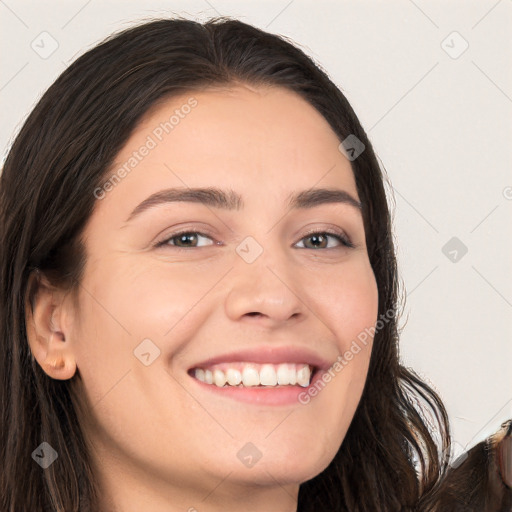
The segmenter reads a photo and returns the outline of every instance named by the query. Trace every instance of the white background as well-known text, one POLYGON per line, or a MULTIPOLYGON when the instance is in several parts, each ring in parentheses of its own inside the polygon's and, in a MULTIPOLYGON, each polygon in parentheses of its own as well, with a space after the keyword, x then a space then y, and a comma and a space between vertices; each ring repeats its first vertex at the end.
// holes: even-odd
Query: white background
POLYGON ((512 117, 512 0, 484 1, 303 1, 297 0, 245 2, 214 0, 188 1, 78 1, 42 2, 0 0, 1 57, 0 104, 2 115, 0 142, 4 157, 17 130, 42 93, 72 61, 112 32, 126 28, 141 19, 177 14, 201 21, 216 15, 230 15, 271 32, 288 36, 321 65, 347 96, 369 136, 393 186, 395 231, 400 273, 406 294, 402 324, 401 357, 404 364, 412 367, 439 392, 448 410, 458 454, 498 429, 502 421, 512 417, 512 281, 510 269, 512 250, 510 223, 512 212, 511 133, 512 117), (457 262, 451 262, 441 249, 454 236, 469 249, 457 262), (41 57, 31 46, 50 51, 53 37, 59 47, 49 56, 41 57), (459 56, 466 42, 470 46, 459 56))

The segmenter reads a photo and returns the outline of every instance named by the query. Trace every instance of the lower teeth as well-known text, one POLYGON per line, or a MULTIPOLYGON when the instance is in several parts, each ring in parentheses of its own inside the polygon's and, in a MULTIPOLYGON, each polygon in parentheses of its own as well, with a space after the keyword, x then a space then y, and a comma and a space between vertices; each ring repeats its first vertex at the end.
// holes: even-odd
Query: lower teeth
POLYGON ((261 385, 261 384, 257 386, 244 386, 243 384, 239 384, 234 386, 233 385, 225 384, 225 385, 221 387, 229 387, 248 388, 269 388, 284 387, 284 385, 261 385))
POLYGON ((246 388, 275 388, 290 387, 290 386, 294 387, 298 386, 301 387, 305 387, 309 386, 309 382, 306 386, 303 386, 299 384, 291 385, 292 384, 286 385, 260 385, 262 384, 255 386, 245 386, 241 383, 237 385, 231 385, 227 383, 222 386, 217 386, 217 385, 213 383, 209 385, 212 385, 218 387, 225 388, 229 387, 246 388))

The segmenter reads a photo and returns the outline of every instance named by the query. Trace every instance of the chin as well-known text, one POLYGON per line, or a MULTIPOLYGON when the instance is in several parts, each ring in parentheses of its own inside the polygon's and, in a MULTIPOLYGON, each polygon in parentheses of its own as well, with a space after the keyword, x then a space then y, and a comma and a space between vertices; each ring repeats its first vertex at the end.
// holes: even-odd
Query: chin
POLYGON ((288 460, 268 460, 263 464, 263 458, 252 468, 251 473, 246 475, 255 483, 263 484, 268 484, 270 480, 274 482, 277 481, 280 485, 295 484, 301 484, 315 477, 323 471, 331 462, 336 454, 329 456, 324 456, 321 458, 304 458, 298 459, 296 454, 288 460))

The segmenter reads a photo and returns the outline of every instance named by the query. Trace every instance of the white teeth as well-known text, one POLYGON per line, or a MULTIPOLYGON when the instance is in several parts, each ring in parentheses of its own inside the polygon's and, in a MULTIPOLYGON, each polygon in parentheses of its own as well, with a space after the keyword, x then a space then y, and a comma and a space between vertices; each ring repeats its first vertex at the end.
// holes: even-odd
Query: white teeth
POLYGON ((242 377, 241 372, 235 369, 229 368, 226 372, 227 383, 232 386, 236 386, 240 384, 242 381, 242 377))
POLYGON ((229 362, 221 365, 215 365, 210 369, 195 368, 194 373, 195 378, 208 384, 212 384, 218 387, 231 386, 245 387, 266 386, 272 387, 290 385, 299 385, 306 388, 310 383, 312 370, 310 366, 306 364, 299 364, 285 363, 277 365, 269 364, 243 363, 234 363, 228 367, 229 362))
POLYGON ((310 376, 311 374, 309 366, 306 365, 299 369, 297 373, 297 382, 300 386, 305 387, 309 386, 310 376))
POLYGON ((252 386, 258 386, 260 383, 260 376, 258 372, 255 368, 249 366, 245 366, 242 373, 242 382, 245 387, 252 386))
POLYGON ((276 371, 272 365, 268 364, 263 365, 259 373, 260 383, 262 385, 276 386, 277 382, 277 378, 276 371))
POLYGON ((213 373, 213 379, 216 386, 221 387, 225 385, 226 383, 226 376, 224 372, 220 370, 216 369, 213 373))
POLYGON ((279 364, 277 372, 277 381, 279 385, 296 385, 296 372, 293 366, 290 368, 288 364, 279 364))

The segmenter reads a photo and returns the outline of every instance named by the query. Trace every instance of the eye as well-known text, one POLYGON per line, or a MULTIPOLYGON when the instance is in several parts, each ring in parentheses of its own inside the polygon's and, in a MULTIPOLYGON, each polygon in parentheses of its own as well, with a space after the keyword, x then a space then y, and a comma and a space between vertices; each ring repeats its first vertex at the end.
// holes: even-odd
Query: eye
MULTIPOLYGON (((337 240, 343 247, 354 248, 355 246, 344 233, 331 231, 314 231, 309 233, 301 239, 301 242, 308 239, 312 240, 314 246, 310 247, 305 246, 300 248, 327 249, 331 249, 336 247, 329 246, 328 238, 337 240)), ((173 246, 181 249, 202 247, 197 244, 200 238, 212 240, 211 237, 203 233, 195 231, 184 231, 174 234, 159 242, 154 247, 173 246)), ((205 244, 209 246, 214 244, 205 244)))
MULTIPOLYGON (((333 238, 337 240, 343 246, 353 248, 356 246, 346 237, 346 235, 340 232, 324 231, 315 231, 309 233, 301 239, 301 241, 309 239, 314 243, 312 248, 316 249, 330 249, 335 247, 330 247, 325 245, 326 242, 328 246, 328 238, 333 238)), ((306 248, 310 248, 312 247, 304 247, 306 248)))
POLYGON ((203 233, 192 231, 182 231, 184 232, 177 233, 156 244, 156 247, 160 247, 166 245, 175 246, 179 248, 190 248, 199 247, 198 245, 194 245, 198 240, 200 238, 207 238, 211 240, 211 238, 203 233), (174 243, 176 241, 179 243, 174 243), (173 243, 169 243, 172 241, 173 243))

